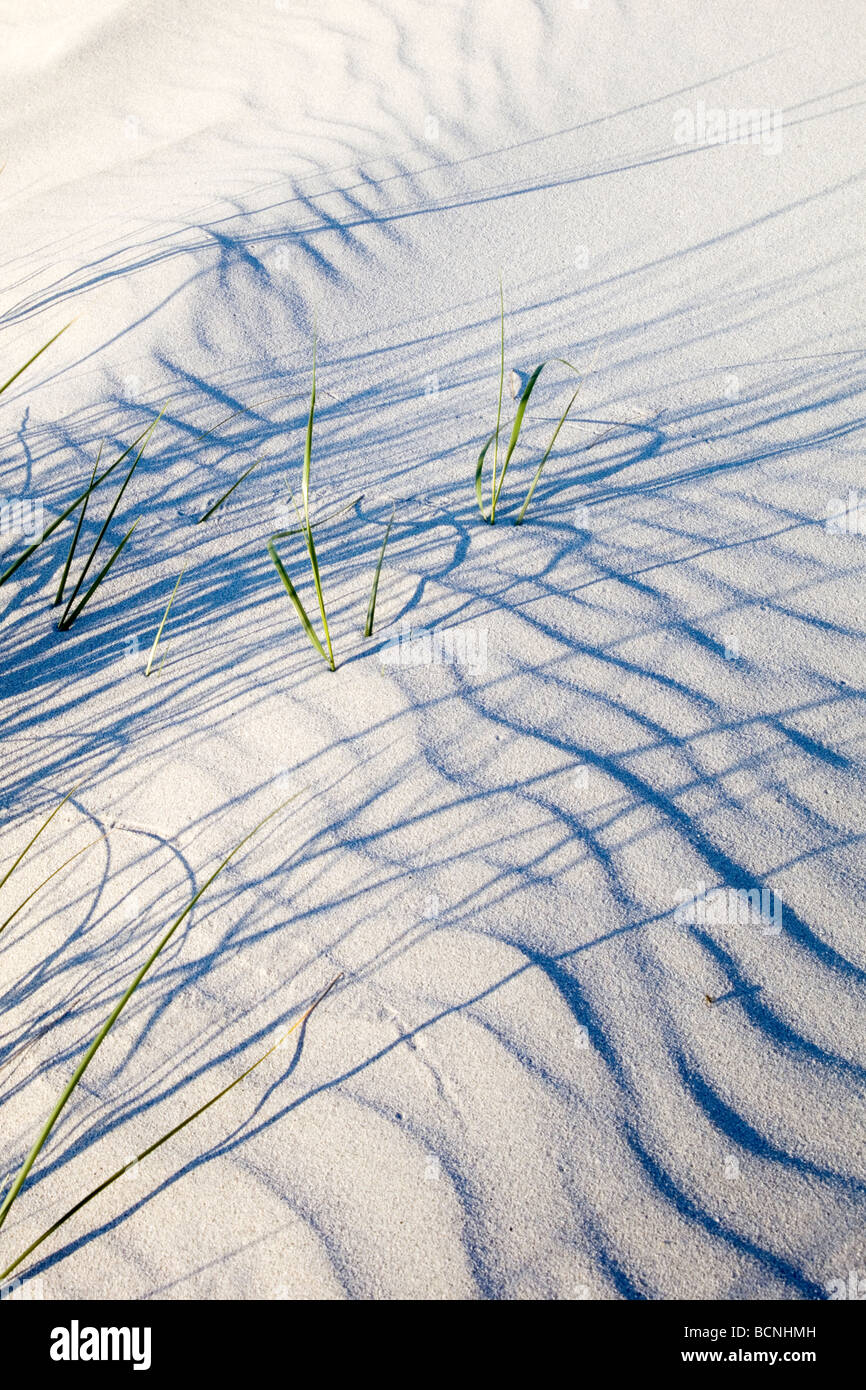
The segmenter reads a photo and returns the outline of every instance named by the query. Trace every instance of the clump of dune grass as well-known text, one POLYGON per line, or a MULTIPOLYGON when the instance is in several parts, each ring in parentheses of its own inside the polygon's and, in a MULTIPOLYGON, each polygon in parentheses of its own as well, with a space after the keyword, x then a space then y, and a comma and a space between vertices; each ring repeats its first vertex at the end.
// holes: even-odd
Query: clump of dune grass
POLYGON ((303 628, 312 645, 333 672, 336 668, 322 589, 321 578, 309 512, 309 490, 316 395, 316 344, 314 339, 311 395, 308 416, 302 474, 302 513, 297 509, 300 526, 289 531, 274 533, 268 543, 268 552, 301 622, 303 628), (301 599, 276 549, 275 541, 300 530, 305 542, 323 629, 324 643, 314 628, 301 599))
MULTIPOLYGON (((298 516, 299 526, 272 533, 267 545, 268 553, 295 609, 304 631, 311 644, 331 671, 336 670, 336 665, 323 594, 320 569, 313 534, 315 530, 333 517, 351 509, 360 501, 362 495, 313 524, 310 517, 309 492, 316 396, 316 348, 314 339, 312 382, 302 473, 302 504, 300 509, 292 496, 292 501, 298 516), (300 596, 277 550, 276 542, 300 534, 304 539, 322 626, 322 636, 317 632, 300 596)), ((364 632, 365 639, 372 635, 380 576, 386 548, 394 518, 392 510, 374 573, 364 632)))
MULTIPOLYGON (((58 624, 59 630, 66 631, 71 627, 107 575, 138 525, 140 518, 136 520, 113 550, 107 562, 98 573, 79 601, 75 602, 93 563, 101 543, 138 465, 153 432, 164 411, 164 407, 156 419, 145 433, 140 447, 119 490, 94 543, 58 624)), ((91 488, 84 496, 79 524, 76 528, 55 600, 56 605, 62 600, 63 589, 74 554, 85 510, 93 482, 92 477, 91 488)))
MULTIPOLYGON (((0 574, 0 587, 9 580, 18 570, 81 505, 85 509, 90 497, 140 444, 139 451, 93 547, 77 584, 58 625, 63 630, 70 627, 105 577, 128 540, 134 526, 129 531, 77 605, 72 606, 95 556, 96 552, 132 474, 140 460, 154 430, 166 407, 164 406, 152 423, 134 439, 108 467, 98 474, 95 466, 88 486, 42 532, 41 536, 26 548, 17 559, 0 574)), ((62 599, 83 522, 83 513, 79 518, 66 559, 54 603, 58 606, 62 599)), ((101 445, 97 458, 97 467, 101 454, 101 445)))
MULTIPOLYGON (((297 792, 265 817, 239 841, 189 901, 162 936, 119 1000, 86 1050, 34 1142, 0 1207, 0 1228, 4 1224, 40 1153, 95 1055, 111 1032, 123 1011, 177 930, 209 887, 246 844, 291 801, 302 793, 297 792)), ((28 844, 2 882, 6 881, 30 846, 28 844)), ((44 824, 30 843, 32 844, 45 827, 44 824)))
MULTIPOLYGON (((478 457, 475 474, 475 490, 478 507, 485 522, 495 524, 497 507, 507 471, 518 443, 526 410, 535 387, 544 368, 552 362, 559 362, 579 375, 579 369, 566 359, 558 357, 544 360, 531 373, 521 393, 504 458, 499 469, 499 452, 505 360, 505 321, 503 288, 500 280, 500 374, 496 426, 484 444, 478 457), (493 454, 489 512, 485 507, 483 492, 483 470, 492 444, 493 454)), ((545 451, 520 510, 513 524, 522 524, 528 506, 557 437, 579 393, 581 380, 557 424, 549 445, 545 451)))
POLYGON ((338 974, 313 1000, 302 1015, 278 1040, 232 1081, 148 1146, 134 1158, 115 1171, 80 1199, 42 1233, 9 1265, 0 1274, 0 1280, 5 1280, 34 1251, 72 1217, 131 1169, 141 1162, 190 1124, 242 1082, 276 1051, 282 1048, 289 1036, 304 1025, 313 1013, 343 976, 338 974))

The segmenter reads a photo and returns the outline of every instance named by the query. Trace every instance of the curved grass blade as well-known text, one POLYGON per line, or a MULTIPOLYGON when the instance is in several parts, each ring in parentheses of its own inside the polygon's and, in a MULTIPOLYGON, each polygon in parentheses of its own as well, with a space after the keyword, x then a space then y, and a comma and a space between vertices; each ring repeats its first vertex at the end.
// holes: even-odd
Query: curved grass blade
POLYGON ((155 1151, 201 1115, 237 1086, 275 1052, 295 1030, 303 1026, 313 1012, 343 976, 338 974, 330 983, 313 1001, 301 1017, 283 1034, 279 1040, 231 1082, 139 1154, 100 1183, 62 1215, 20 1254, 0 1275, 0 1280, 4 1280, 37 1248, 73 1216, 132 1168, 155 1151))
POLYGON ((304 629, 309 639, 324 661, 328 662, 328 656, 308 617, 301 600, 277 552, 272 538, 268 543, 268 551, 286 590, 295 608, 304 629))
POLYGON ((246 470, 240 476, 236 481, 198 520, 196 524, 201 524, 216 512, 233 492, 248 475, 264 460, 260 457, 246 470))
POLYGON ((392 512, 386 530, 374 576, 364 632, 365 639, 372 636, 379 579, 386 548, 396 509, 392 507, 392 512))
POLYGON ((505 459, 502 466, 498 486, 494 483, 491 507, 491 522, 495 523, 495 510, 510 461, 518 441, 525 413, 531 394, 546 363, 544 362, 536 367, 528 380, 519 400, 505 459))
POLYGON ((106 838, 109 831, 105 833, 78 850, 41 882, 0 925, 1 934, 5 929, 40 890, 58 874, 82 854, 106 838))
POLYGON ((153 661, 155 656, 162 633, 178 588, 184 573, 187 566, 184 564, 176 581, 160 624, 155 637, 144 673, 146 677, 150 675, 153 661))
MULTIPOLYGON (((585 375, 592 371, 601 346, 599 343, 585 373, 580 376, 578 385, 556 427, 549 445, 542 458, 514 525, 522 524, 524 516, 546 462, 554 446, 557 437, 582 387, 585 375)), ((566 359, 558 358, 553 360, 558 361, 567 366, 575 373, 579 373, 580 369, 566 359)))
POLYGON ((581 389, 582 382, 575 391, 556 427, 550 442, 542 458, 517 517, 513 524, 517 526, 522 524, 524 516, 528 507, 547 460, 553 448, 559 433, 581 389))
POLYGON ((190 900, 162 937, 115 1006, 87 1049, 28 1154, 0 1209, 0 1228, 4 1223, 13 1204, 56 1123, 93 1058, 146 975, 176 931, 202 896, 240 850, 291 801, 302 793, 298 792, 271 812, 240 840, 190 900))
POLYGON ((240 415, 251 414, 273 401, 286 398, 282 392, 270 396, 250 407, 241 407, 219 421, 213 426, 196 436, 192 441, 194 445, 213 435, 225 425, 229 423, 240 415))
POLYGON ((110 570, 139 523, 140 517, 136 520, 116 547, 107 563, 99 573, 70 615, 68 606, 58 626, 59 631, 67 631, 71 627, 110 570))
MULTIPOLYGON (((85 516, 90 494, 89 490, 85 495, 75 530, 54 601, 54 607, 59 606, 62 600, 65 586, 85 516)), ((101 456, 104 440, 100 444, 91 479, 91 490, 95 478, 101 456)))
POLYGON ((484 508, 482 488, 482 480, 483 466, 488 449, 496 437, 495 432, 489 436, 479 455, 476 468, 475 479, 475 487, 477 502, 482 515, 485 521, 489 523, 491 519, 488 515, 484 508))
MULTIPOLYGON (((318 518, 310 524, 310 530, 318 529, 336 517, 343 515, 354 508, 363 500, 364 494, 360 494, 348 503, 318 518)), ((272 533, 270 539, 274 540, 284 538, 303 533, 306 528, 302 520, 299 526, 286 529, 272 533)), ((290 498, 294 503, 294 497, 290 498)))
POLYGON ((0 387, 0 395, 2 395, 14 382, 23 373, 48 349, 68 328, 74 320, 71 321, 50 338, 39 350, 0 387))
POLYGON ((43 532, 41 538, 29 546, 0 576, 0 586, 8 580, 17 570, 49 537, 75 510, 91 493, 95 491, 144 438, 154 426, 149 426, 127 447, 109 467, 52 522, 43 532))
MULTIPOLYGON (((533 391, 544 368, 552 362, 560 362, 576 373, 579 369, 565 358, 557 358, 547 359, 536 367, 528 379, 520 397, 498 483, 494 483, 489 518, 485 512, 482 501, 482 472, 486 454, 494 435, 489 439, 482 450, 476 468, 476 494, 482 514, 491 524, 495 524, 495 512, 508 467, 519 439, 526 410, 533 391)), ((557 426, 554 439, 564 421, 564 416, 557 426)), ((552 440, 543 462, 545 462, 553 444, 552 440)), ((566 412, 566 417, 573 403, 573 397, 566 412)))
POLYGON ((11 866, 0 880, 0 890, 4 886, 14 871, 24 858, 30 849, 62 807, 77 791, 83 783, 78 783, 62 799, 42 824, 11 866))

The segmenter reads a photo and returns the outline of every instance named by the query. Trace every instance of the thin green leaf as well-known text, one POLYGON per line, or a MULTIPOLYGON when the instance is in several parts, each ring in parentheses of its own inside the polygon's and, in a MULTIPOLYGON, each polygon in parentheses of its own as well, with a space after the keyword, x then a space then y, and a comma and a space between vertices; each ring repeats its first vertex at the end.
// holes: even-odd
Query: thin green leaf
POLYGON ((323 660, 328 661, 328 656, 308 617, 301 600, 276 550, 273 539, 268 542, 268 551, 286 590, 295 608, 304 629, 310 641, 321 656, 323 660))
MULTIPOLYGON (((85 516, 89 497, 89 492, 85 495, 67 557, 54 601, 54 607, 59 606, 62 600, 65 586, 85 516)), ((101 455, 104 441, 101 441, 91 477, 91 488, 95 478, 101 455)))
MULTIPOLYGON (((336 517, 343 515, 354 508, 363 500, 364 494, 359 494, 356 498, 313 521, 310 525, 310 530, 315 530, 320 528, 336 517)), ((274 540, 284 538, 303 533, 307 529, 302 519, 297 527, 290 528, 273 533, 270 539, 274 540)), ((292 494, 289 498, 295 506, 297 513, 297 505, 292 494)))
POLYGON ((82 784, 79 783, 68 793, 62 799, 45 820, 11 866, 0 880, 0 890, 3 887, 26 855, 29 850, 63 806, 77 791, 82 784))
POLYGON ((531 394, 546 363, 544 362, 536 367, 525 386, 519 401, 506 455, 501 471, 498 485, 494 484, 491 508, 491 520, 495 522, 495 510, 510 461, 518 441, 525 413, 531 394))
POLYGON ((366 638, 372 637, 379 579, 386 548, 396 509, 392 507, 392 512, 386 530, 374 576, 364 632, 366 638))
POLYGON ((0 1209, 0 1227, 2 1227, 38 1156, 48 1139, 56 1123, 96 1053, 108 1035, 127 1004, 178 928, 209 887, 241 849, 292 800, 302 793, 298 792, 261 820, 248 834, 243 837, 193 896, 162 937, 107 1018, 86 1051, 24 1161, 0 1209))
POLYGON ((0 387, 0 395, 2 395, 14 382, 24 372, 58 339, 68 328, 74 320, 72 320, 55 334, 20 368, 0 387))
MULTIPOLYGON (((549 445, 542 458, 514 525, 522 524, 523 519, 546 462, 553 448, 559 433, 568 416, 581 389, 586 375, 592 370, 601 347, 599 343, 586 371, 580 378, 578 385, 556 427, 549 445)), ((579 373, 580 369, 566 359, 558 358, 553 360, 558 361, 567 366, 575 373, 579 373)))
POLYGON ((554 446, 557 437, 580 391, 582 383, 579 383, 556 427, 550 442, 542 458, 518 515, 513 524, 517 526, 522 524, 525 513, 528 507, 547 460, 554 446))
POLYGON ((196 524, 200 524, 205 521, 218 510, 221 506, 246 477, 264 460, 258 457, 253 463, 236 481, 198 520, 196 524))
POLYGON ((58 625, 58 630, 67 631, 72 626, 94 593, 105 578, 128 541, 139 523, 140 517, 136 520, 116 547, 107 563, 99 573, 82 598, 71 613, 67 609, 58 625))
POLYGON ((301 1017, 273 1045, 231 1082, 157 1140, 95 1187, 60 1217, 21 1253, 0 1275, 0 1280, 4 1280, 39 1246, 80 1210, 130 1170, 190 1124, 238 1085, 283 1045, 286 1039, 307 1021, 313 1012, 342 977, 338 975, 314 1000, 301 1017))
POLYGON ((153 660, 155 656, 162 633, 178 588, 184 573, 187 566, 184 564, 176 581, 157 632, 151 649, 146 668, 144 673, 146 677, 150 675, 153 660))
POLYGON ((82 854, 107 837, 108 832, 105 833, 78 850, 48 876, 28 894, 18 906, 6 919, 0 926, 1 934, 5 929, 40 890, 58 874, 82 854))
POLYGON ((302 473, 302 492, 305 524, 309 530, 309 486, 311 462, 312 441, 316 394, 316 358, 317 342, 314 334, 313 347, 312 384, 305 443, 304 459, 302 473))

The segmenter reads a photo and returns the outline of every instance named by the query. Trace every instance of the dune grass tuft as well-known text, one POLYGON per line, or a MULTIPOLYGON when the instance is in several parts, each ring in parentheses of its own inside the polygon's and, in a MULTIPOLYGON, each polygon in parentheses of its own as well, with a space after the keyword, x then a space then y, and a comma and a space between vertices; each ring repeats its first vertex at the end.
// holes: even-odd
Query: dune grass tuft
POLYGON ((316 346, 314 338, 311 397, 307 425, 302 476, 302 496, 303 512, 298 511, 300 526, 289 531, 274 533, 268 543, 268 552, 301 622, 303 629, 313 646, 332 671, 336 669, 322 588, 320 572, 309 511, 309 490, 316 395, 316 346), (317 601, 322 622, 324 641, 319 637, 293 584, 276 550, 275 540, 299 532, 303 535, 310 564, 317 601))
MULTIPOLYGON (((166 407, 143 435, 141 446, 135 457, 100 530, 58 624, 59 630, 66 631, 71 627, 114 564, 136 528, 140 518, 130 527, 79 602, 75 601, 99 549, 101 543, 143 454, 158 421, 166 407)), ((83 498, 82 510, 61 580, 61 591, 73 557, 90 491, 83 498)))
MULTIPOLYGON (((496 427, 485 442, 477 459, 475 475, 476 500, 483 519, 489 524, 495 524, 497 507, 508 468, 518 443, 526 410, 535 387, 544 368, 552 362, 559 362, 579 375, 579 369, 566 359, 558 357, 544 360, 531 373, 520 395, 504 459, 498 473, 499 444, 505 360, 504 298, 500 280, 500 375, 496 427), (483 471, 491 444, 494 448, 489 511, 485 508, 483 492, 483 471)), ((579 385, 558 422, 552 438, 543 456, 519 513, 513 524, 518 525, 522 523, 536 486, 559 433, 579 393, 579 385)))
MULTIPOLYGON (((18 570, 80 505, 86 503, 92 493, 97 490, 113 472, 133 451, 140 444, 144 448, 166 408, 165 405, 154 421, 132 441, 130 445, 98 476, 93 476, 87 488, 73 500, 53 522, 43 530, 42 535, 24 550, 20 556, 0 575, 0 587, 13 576, 18 570)), ((72 552, 67 558, 66 575, 72 560, 72 552)), ((78 526, 76 537, 80 530, 78 526)))

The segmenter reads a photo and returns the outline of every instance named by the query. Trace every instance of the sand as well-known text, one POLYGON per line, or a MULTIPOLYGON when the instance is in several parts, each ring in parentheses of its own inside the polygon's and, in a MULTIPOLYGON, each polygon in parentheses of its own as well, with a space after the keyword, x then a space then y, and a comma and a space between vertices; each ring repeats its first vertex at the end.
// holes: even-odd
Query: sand
MULTIPOLYGON (((69 331, 0 400, 1 494, 34 499, 53 517, 85 485, 101 438, 122 448, 168 402, 113 524, 114 542, 142 518, 107 582, 67 634, 50 605, 69 530, 59 533, 0 592, 3 864, 69 788, 81 784, 2 892, 9 911, 58 864, 92 841, 0 936, 0 1175, 5 1189, 63 1084, 151 945, 247 829, 297 794, 231 864, 175 936, 83 1079, 0 1236, 0 1268, 91 1186, 164 1132, 258 1057, 332 977, 338 984, 293 1044, 64 1227, 21 1270, 45 1299, 754 1299, 824 1298, 830 1282, 863 1268, 863 559, 866 558, 866 486, 863 483, 864 10, 859 1, 43 0, 0 8, 1 379, 73 318, 69 331), (339 670, 332 674, 306 641, 265 549, 298 483, 315 331, 319 384, 313 510, 362 500, 321 534, 320 559, 339 670), (494 529, 483 524, 473 495, 474 458, 496 417, 500 274, 506 303, 506 372, 560 355, 589 370, 521 528, 511 525, 573 380, 562 365, 546 368, 526 416, 494 529), (360 635, 384 524, 396 507, 371 642, 360 635), (143 677, 147 650, 184 562, 159 676, 143 677), (714 889, 771 894, 766 918, 731 921, 731 900, 714 889), (195 520, 259 456, 263 460, 210 523, 195 520), (834 499, 864 492, 846 523, 827 526, 834 499)), ((84 538, 95 538, 109 495, 96 494, 84 538)), ((310 598, 297 538, 282 550, 310 598)))

